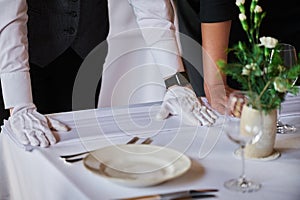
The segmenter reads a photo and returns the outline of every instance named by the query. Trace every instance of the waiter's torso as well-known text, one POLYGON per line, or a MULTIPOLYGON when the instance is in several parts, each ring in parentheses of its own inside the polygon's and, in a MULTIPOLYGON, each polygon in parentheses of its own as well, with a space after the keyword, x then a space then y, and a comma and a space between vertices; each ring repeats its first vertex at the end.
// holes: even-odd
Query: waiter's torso
POLYGON ((40 66, 44 66, 48 64, 56 58, 68 48, 71 47, 83 58, 97 45, 104 40, 105 40, 109 30, 108 15, 107 0, 27 0, 28 8, 28 28, 29 50, 30 62, 40 66))

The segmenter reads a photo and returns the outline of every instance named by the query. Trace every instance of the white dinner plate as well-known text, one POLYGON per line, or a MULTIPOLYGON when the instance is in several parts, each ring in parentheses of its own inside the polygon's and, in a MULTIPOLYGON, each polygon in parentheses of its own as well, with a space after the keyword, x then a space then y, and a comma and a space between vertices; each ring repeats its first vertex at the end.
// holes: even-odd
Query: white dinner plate
POLYGON ((83 162, 85 167, 91 171, 111 181, 125 186, 136 187, 143 187, 156 185, 179 176, 186 172, 191 167, 191 161, 188 157, 181 153, 172 149, 153 145, 139 144, 126 144, 122 145, 113 145, 96 150, 92 152, 85 157, 83 162))

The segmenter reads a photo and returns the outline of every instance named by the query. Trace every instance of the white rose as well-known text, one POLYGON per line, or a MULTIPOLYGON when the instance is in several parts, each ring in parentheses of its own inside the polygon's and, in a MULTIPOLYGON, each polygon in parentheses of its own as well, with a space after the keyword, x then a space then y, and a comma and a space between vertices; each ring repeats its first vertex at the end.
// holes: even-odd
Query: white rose
POLYGON ((277 45, 278 41, 277 39, 270 37, 264 37, 266 36, 260 38, 260 40, 261 44, 265 46, 267 48, 273 48, 277 45))
POLYGON ((254 13, 261 13, 263 11, 261 7, 258 5, 256 5, 254 11, 254 13))
POLYGON ((277 77, 276 79, 275 77, 274 83, 274 87, 276 91, 283 93, 287 91, 287 81, 279 77, 277 77))
POLYGON ((245 0, 236 0, 235 4, 238 6, 243 5, 245 2, 245 0))
POLYGON ((246 70, 247 69, 250 69, 255 70, 257 65, 256 63, 253 63, 245 65, 246 70))
POLYGON ((240 21, 243 21, 247 19, 246 15, 244 13, 240 13, 239 16, 240 21))
POLYGON ((246 67, 244 68, 248 69, 252 69, 252 64, 248 64, 244 66, 246 67))
POLYGON ((251 63, 251 66, 252 70, 256 70, 257 64, 255 63, 251 63))
POLYGON ((243 67, 242 74, 243 75, 249 76, 248 75, 250 74, 250 70, 245 67, 244 69, 243 67))

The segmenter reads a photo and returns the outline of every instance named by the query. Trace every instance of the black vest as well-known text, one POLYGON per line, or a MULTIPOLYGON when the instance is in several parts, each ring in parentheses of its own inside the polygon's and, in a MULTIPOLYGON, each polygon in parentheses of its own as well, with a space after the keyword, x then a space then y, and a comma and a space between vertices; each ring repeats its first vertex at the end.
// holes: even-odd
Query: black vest
POLYGON ((29 50, 29 54, 30 62, 40 66, 44 66, 48 64, 56 58, 68 48, 71 47, 83 58, 96 46, 101 42, 106 39, 109 30, 108 13, 107 0, 27 0, 28 8, 28 28, 29 50))

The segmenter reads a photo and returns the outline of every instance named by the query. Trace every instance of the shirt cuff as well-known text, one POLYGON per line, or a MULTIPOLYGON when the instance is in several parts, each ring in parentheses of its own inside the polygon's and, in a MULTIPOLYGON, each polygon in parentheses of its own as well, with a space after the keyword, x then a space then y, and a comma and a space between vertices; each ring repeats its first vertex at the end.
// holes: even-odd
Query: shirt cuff
POLYGON ((1 81, 3 97, 5 108, 6 109, 12 108, 18 105, 28 104, 33 102, 32 98, 31 83, 30 76, 29 72, 14 72, 12 73, 7 73, 1 74, 1 81))

